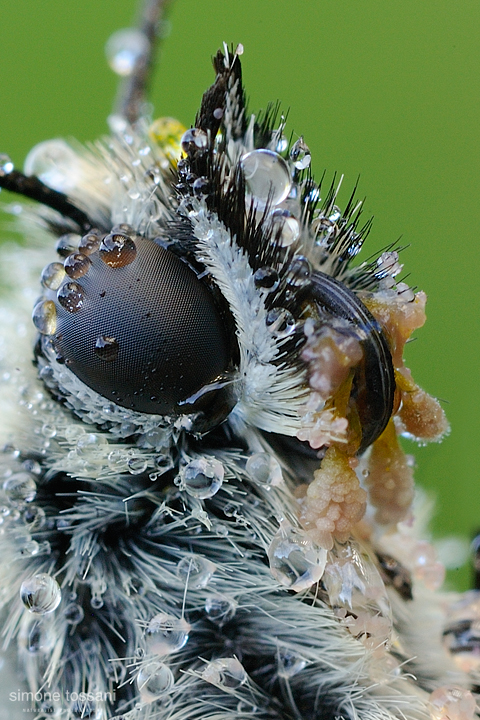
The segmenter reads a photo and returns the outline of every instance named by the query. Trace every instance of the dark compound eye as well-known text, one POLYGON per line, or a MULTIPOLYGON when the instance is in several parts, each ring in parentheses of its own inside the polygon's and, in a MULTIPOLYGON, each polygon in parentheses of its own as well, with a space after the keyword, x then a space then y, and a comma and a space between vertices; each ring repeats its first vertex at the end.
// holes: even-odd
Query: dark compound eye
MULTIPOLYGON (((127 226, 120 226, 104 237, 90 233, 77 243, 68 242, 77 248, 65 258, 64 265, 53 263, 45 269, 41 279, 45 289, 45 299, 34 311, 34 320, 41 331, 51 335, 60 360, 89 387, 118 405, 138 412, 168 415, 193 412, 199 405, 194 403, 195 396, 225 373, 232 363, 231 339, 227 327, 224 310, 219 307, 211 291, 181 259, 154 241, 137 235, 127 226), (48 324, 42 318, 43 310, 48 313, 48 324)), ((66 243, 60 243, 62 251, 66 243)))

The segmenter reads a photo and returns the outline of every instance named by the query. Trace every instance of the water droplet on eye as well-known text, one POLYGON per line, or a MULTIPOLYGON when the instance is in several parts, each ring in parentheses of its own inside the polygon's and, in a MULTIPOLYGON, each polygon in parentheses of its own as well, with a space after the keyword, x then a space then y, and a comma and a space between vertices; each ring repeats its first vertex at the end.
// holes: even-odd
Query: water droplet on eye
POLYGON ((88 256, 95 252, 99 249, 102 238, 101 239, 100 233, 93 231, 82 237, 78 246, 78 250, 84 255, 88 256))
POLYGON ((173 687, 174 681, 173 673, 169 667, 163 663, 153 662, 141 668, 136 679, 137 685, 140 692, 141 700, 148 703, 154 701, 169 691, 173 687))
POLYGON ((29 532, 36 532, 44 526, 46 520, 46 516, 45 511, 40 507, 36 506, 32 506, 27 508, 23 514, 23 519, 27 527, 29 532))
POLYGON ((183 134, 180 142, 183 150, 186 153, 193 150, 199 149, 206 148, 208 144, 208 137, 206 133, 202 130, 197 128, 190 128, 183 134))
POLYGON ((57 292, 57 299, 61 306, 70 313, 76 313, 83 307, 85 295, 84 290, 81 285, 74 281, 72 281, 64 284, 57 292))
POLYGON ((90 259, 82 253, 78 252, 79 253, 73 253, 66 258, 64 264, 65 273, 72 279, 77 279, 87 273, 91 265, 90 259))
POLYGON ((287 648, 279 648, 277 655, 277 672, 279 676, 285 679, 288 679, 296 675, 306 667, 306 660, 300 657, 292 651, 287 648))
POLYGON ((273 239, 283 247, 288 247, 295 243, 300 236, 300 222, 287 210, 276 209, 272 214, 272 225, 273 239))
POLYGON ((241 161, 248 192, 263 205, 269 202, 274 205, 281 203, 287 198, 291 188, 291 180, 288 166, 281 156, 271 150, 263 149, 258 149, 244 155, 241 161))
POLYGON ((236 690, 247 682, 247 674, 242 664, 235 658, 219 658, 208 663, 202 674, 202 679, 211 684, 230 690, 236 690))
POLYGON ((224 468, 221 462, 213 458, 202 457, 191 461, 181 469, 181 489, 184 489, 190 496, 200 499, 205 499, 210 498, 216 494, 222 485, 224 477, 224 468))
POLYGON ((246 466, 247 473, 257 482, 262 485, 271 486, 277 486, 283 483, 283 477, 280 465, 274 457, 268 453, 254 453, 247 461, 246 466))
POLYGON ((138 475, 144 473, 148 466, 148 462, 145 458, 141 457, 134 457, 128 459, 127 464, 128 469, 130 473, 134 475, 138 475))
POLYGON ((236 612, 237 604, 232 600, 219 596, 209 596, 205 602, 205 611, 209 619, 220 627, 231 620, 234 616, 236 612))
POLYGON ((99 250, 99 254, 102 260, 109 266, 113 268, 119 268, 124 267, 132 263, 135 259, 137 251, 134 241, 128 235, 121 233, 111 233, 102 240, 99 250))
POLYGON ((77 625, 82 621, 84 617, 84 613, 83 608, 79 604, 72 602, 65 608, 64 615, 66 622, 71 625, 77 625))
POLYGON ((296 592, 308 589, 315 583, 319 581, 324 573, 327 557, 327 551, 316 546, 303 531, 292 527, 281 527, 274 537, 267 551, 271 572, 274 578, 284 586, 296 592))
POLYGON ((55 247, 57 253, 62 257, 66 257, 77 250, 78 250, 81 239, 80 235, 73 233, 68 233, 61 236, 58 240, 55 247))
POLYGON ((176 652, 183 648, 189 639, 190 626, 184 618, 179 618, 162 613, 153 617, 148 624, 146 631, 146 640, 149 652, 162 656, 176 652))
POLYGON ((21 599, 25 606, 30 612, 38 614, 46 614, 54 611, 60 603, 61 599, 61 591, 59 586, 55 579, 46 573, 40 573, 22 582, 20 593, 21 599))
POLYGON ((311 155, 309 147, 307 146, 302 137, 300 137, 293 145, 290 151, 290 158, 294 165, 297 170, 303 170, 307 168, 310 164, 311 160, 311 155))
POLYGON ((65 270, 63 264, 56 262, 52 262, 43 269, 41 276, 41 283, 44 288, 57 291, 65 278, 65 270))
POLYGON ((308 286, 310 282, 312 270, 311 265, 307 258, 302 256, 298 256, 293 259, 288 268, 287 284, 299 288, 308 286))
POLYGON ((276 307, 268 311, 266 318, 266 325, 271 334, 276 337, 283 338, 293 334, 296 328, 295 320, 291 312, 284 308, 276 307))
POLYGON ((183 558, 178 564, 176 570, 177 576, 187 585, 189 589, 198 589, 205 588, 208 584, 216 568, 215 564, 200 556, 196 555, 190 555, 183 558))
POLYGON ((133 73, 139 62, 145 59, 149 51, 150 43, 144 33, 137 29, 131 28, 116 31, 108 40, 105 47, 105 52, 108 63, 111 69, 119 76, 127 77, 133 73))
POLYGON ((10 157, 6 154, 1 153, 0 156, 0 176, 2 177, 11 173, 14 169, 14 165, 10 157))
POLYGON ((9 500, 12 505, 17 506, 22 505, 33 501, 36 495, 36 482, 31 474, 24 472, 20 472, 12 475, 3 483, 3 489, 9 500))
POLYGON ((119 346, 118 342, 114 337, 106 336, 100 336, 96 341, 94 351, 97 356, 102 360, 108 362, 116 360, 119 352, 119 346))
POLYGON ((50 335, 54 334, 56 330, 57 316, 54 302, 50 300, 43 300, 35 305, 32 315, 32 321, 39 332, 46 335, 50 335))
POLYGON ((256 270, 254 274, 254 278, 255 286, 260 289, 264 289, 271 292, 277 289, 279 284, 279 277, 277 271, 270 267, 261 267, 256 270))

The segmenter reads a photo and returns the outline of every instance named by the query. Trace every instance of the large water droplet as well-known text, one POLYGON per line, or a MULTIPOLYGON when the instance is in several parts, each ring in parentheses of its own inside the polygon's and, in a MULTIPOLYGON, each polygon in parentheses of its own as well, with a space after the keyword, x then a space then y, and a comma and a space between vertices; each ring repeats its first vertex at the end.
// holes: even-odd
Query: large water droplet
POLYGON ((65 278, 65 270, 63 265, 58 262, 52 262, 43 269, 41 276, 41 283, 45 288, 57 291, 65 278))
POLYGON ((255 199, 263 206, 268 202, 276 206, 288 197, 291 187, 291 180, 288 166, 281 156, 271 150, 263 149, 258 149, 244 155, 241 161, 248 192, 255 199))
POLYGON ((198 589, 205 588, 208 584, 216 568, 215 564, 201 556, 192 554, 185 557, 178 563, 176 571, 179 578, 186 584, 188 583, 188 589, 198 589))
POLYGON ((288 268, 287 282, 291 286, 297 288, 302 288, 308 286, 311 280, 312 268, 308 259, 302 256, 298 256, 293 259, 288 268))
POLYGON ((210 620, 220 627, 231 620, 235 616, 237 605, 235 601, 221 596, 208 596, 205 602, 205 611, 209 619, 210 620))
POLYGON ((82 173, 80 159, 73 149, 62 139, 54 139, 39 143, 29 152, 24 164, 24 171, 27 176, 34 175, 51 188, 66 193, 78 185, 82 173))
POLYGON ((181 488, 185 490, 190 496, 200 499, 204 499, 209 498, 216 494, 222 485, 224 477, 224 468, 221 462, 212 457, 202 457, 192 460, 182 468, 181 475, 181 488))
POLYGON ((60 603, 61 599, 61 591, 59 585, 53 577, 45 573, 39 573, 23 582, 21 587, 20 594, 21 599, 25 606, 30 612, 43 615, 54 611, 60 603))
POLYGON ((291 312, 285 308, 279 307, 275 307, 268 311, 266 318, 266 324, 268 329, 273 336, 280 338, 288 337, 295 332, 296 326, 295 320, 291 312))
POLYGON ((134 241, 128 235, 118 232, 107 235, 100 244, 99 253, 100 257, 109 267, 116 268, 124 267, 132 263, 135 259, 137 251, 134 241))
POLYGON ((247 682, 247 674, 242 664, 235 658, 219 658, 208 663, 202 674, 203 680, 217 686, 234 691, 247 682))
POLYGON ((15 506, 19 506, 33 501, 36 495, 36 491, 37 489, 35 479, 30 473, 24 472, 20 472, 12 475, 3 483, 3 488, 11 504, 15 506))
POLYGON ((55 305, 53 301, 49 300, 42 300, 35 305, 32 314, 32 320, 35 326, 40 333, 46 335, 50 335, 54 334, 56 330, 57 316, 55 305))
POLYGON ((78 249, 82 254, 88 256, 92 254, 98 250, 102 239, 101 235, 99 231, 95 230, 89 233, 88 233, 82 237, 79 244, 78 249))
POLYGON ((163 663, 156 662, 152 662, 141 668, 136 680, 140 693, 142 701, 147 703, 152 702, 168 692, 172 687, 174 683, 173 673, 169 667, 163 663))
POLYGON ((281 484, 283 480, 282 470, 277 460, 271 454, 262 452, 253 454, 247 461, 246 466, 247 472, 253 480, 262 485, 269 486, 277 486, 281 484))
POLYGON ((147 37, 140 30, 132 28, 128 28, 117 31, 111 35, 106 44, 105 51, 108 63, 111 68, 116 74, 126 77, 132 74, 140 61, 142 61, 148 54, 150 45, 147 37))
POLYGON ((309 147, 307 146, 302 137, 300 137, 293 145, 290 151, 290 158, 294 165, 297 170, 303 170, 307 168, 310 164, 311 160, 311 155, 309 147))
POLYGON ((255 286, 260 289, 266 290, 268 292, 272 292, 278 288, 279 282, 279 277, 277 271, 270 267, 266 266, 257 269, 254 274, 254 278, 255 286))
POLYGON ((315 545, 304 531, 289 526, 281 527, 274 537, 267 551, 272 575, 284 586, 298 592, 309 588, 321 579, 324 573, 327 557, 327 551, 315 545))
POLYGON ((190 128, 183 134, 180 142, 183 150, 187 153, 193 150, 206 148, 208 144, 208 137, 204 130, 196 128, 190 128))
POLYGON ((146 640, 149 651, 160 656, 167 655, 178 651, 184 647, 189 638, 190 626, 184 618, 179 618, 163 613, 159 613, 150 620, 146 629, 146 640))
POLYGON ((300 222, 287 210, 276 209, 272 214, 272 238, 283 247, 288 247, 295 243, 300 236, 300 222))

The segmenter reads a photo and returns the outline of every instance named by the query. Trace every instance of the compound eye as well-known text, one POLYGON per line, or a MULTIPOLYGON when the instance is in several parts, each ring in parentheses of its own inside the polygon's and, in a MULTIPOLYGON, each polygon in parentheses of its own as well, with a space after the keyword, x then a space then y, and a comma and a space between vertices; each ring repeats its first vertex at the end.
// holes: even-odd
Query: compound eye
MULTIPOLYGON (((139 412, 166 415, 192 412, 196 407, 187 401, 225 372, 231 363, 230 341, 225 318, 210 290, 181 259, 152 240, 137 235, 127 226, 118 226, 106 237, 94 232, 82 238, 78 246, 65 257, 63 265, 55 263, 45 269, 42 279, 46 295, 40 306, 56 316, 48 328, 60 359, 86 385, 117 405, 139 412)), ((42 331, 36 310, 37 326, 42 331)))

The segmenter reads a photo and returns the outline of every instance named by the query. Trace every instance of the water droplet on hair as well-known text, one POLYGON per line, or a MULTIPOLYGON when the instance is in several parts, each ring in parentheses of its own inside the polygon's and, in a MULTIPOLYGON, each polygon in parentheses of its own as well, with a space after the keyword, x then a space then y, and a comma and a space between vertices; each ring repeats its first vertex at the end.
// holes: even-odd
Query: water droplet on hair
POLYGON ((145 458, 141 457, 133 457, 128 459, 127 464, 128 470, 131 474, 136 475, 141 474, 145 472, 148 466, 148 462, 145 458))
POLYGON ((272 292, 278 288, 279 282, 279 277, 277 271, 270 267, 266 266, 257 269, 254 274, 254 280, 256 288, 267 290, 268 292, 272 292))
POLYGON ((213 458, 202 457, 194 459, 182 468, 181 473, 181 489, 184 489, 190 496, 200 499, 205 499, 210 498, 216 494, 222 485, 224 477, 224 468, 221 462, 213 458))
POLYGON ((73 252, 77 251, 79 248, 79 244, 81 240, 81 236, 75 233, 68 233, 61 236, 58 240, 55 247, 56 251, 60 256, 65 258, 73 252))
POLYGON ((277 486, 281 484, 283 480, 282 471, 279 463, 273 456, 268 453, 260 452, 252 455, 247 461, 246 466, 246 470, 250 477, 261 485, 272 486, 277 486))
POLYGON ((174 465, 172 457, 169 455, 160 455, 155 457, 154 461, 155 467, 159 474, 162 474, 173 468, 174 465))
POLYGON ((247 682, 247 674, 243 666, 237 658, 219 658, 208 663, 202 673, 202 679, 214 685, 231 690, 236 690, 247 682))
POLYGON ((304 170, 310 165, 311 161, 311 153, 309 148, 304 141, 302 136, 293 145, 290 151, 290 158, 294 165, 297 170, 304 170))
POLYGON ((151 619, 146 628, 146 640, 149 652, 162 656, 176 652, 183 648, 189 639, 190 626, 184 618, 179 618, 163 613, 159 613, 151 619))
POLYGON ((76 446, 76 453, 81 456, 87 454, 100 451, 104 449, 108 446, 108 440, 104 435, 95 433, 83 433, 78 439, 76 446))
POLYGON ((84 616, 84 612, 82 607, 77 603, 73 602, 68 604, 64 611, 64 616, 67 623, 71 625, 77 625, 83 620, 84 616))
POLYGON ((45 335, 51 335, 55 333, 57 321, 57 315, 54 302, 50 300, 43 300, 38 303, 35 306, 32 313, 32 321, 39 332, 45 335))
POLYGON ((70 313, 76 313, 83 307, 84 303, 85 293, 83 288, 79 283, 72 281, 64 284, 57 292, 57 299, 61 306, 70 313))
POLYGON ((288 679, 295 676, 305 668, 307 663, 306 660, 300 657, 288 648, 279 648, 277 655, 277 672, 279 676, 285 679, 288 679))
POLYGON ((32 502, 36 495, 36 482, 32 475, 26 472, 20 472, 12 475, 3 483, 3 489, 9 501, 12 505, 17 506, 32 502))
POLYGON ((236 613, 237 605, 235 601, 219 596, 208 596, 205 602, 205 611, 209 620, 213 622, 220 627, 221 627, 232 619, 236 613))
POLYGON ((288 268, 287 283, 291 286, 298 288, 300 288, 308 286, 311 280, 312 268, 308 259, 303 256, 298 256, 293 259, 288 268))
POLYGON ((176 575, 186 584, 188 583, 188 589, 198 589, 205 588, 208 584, 216 568, 215 564, 203 557, 191 554, 181 559, 176 568, 176 575))
POLYGON ((14 165, 10 157, 6 154, 1 153, 0 156, 0 177, 10 174, 14 170, 14 165))
POLYGON ((65 270, 63 265, 58 262, 52 262, 43 269, 41 276, 41 283, 44 288, 57 291, 65 278, 65 270))
POLYGON ((251 196, 264 205, 269 202, 273 205, 277 205, 287 198, 291 187, 291 178, 287 164, 279 154, 267 149, 258 149, 244 155, 241 161, 248 192, 251 196))
POLYGON ((181 146, 185 153, 194 150, 207 148, 208 143, 208 136, 203 130, 196 128, 190 128, 181 136, 181 146))
POLYGON ((273 336, 280 338, 288 337, 289 335, 293 334, 296 328, 295 320, 291 312, 284 308, 280 307, 275 307, 268 311, 266 318, 266 324, 268 329, 273 336))
POLYGON ((113 268, 119 268, 124 267, 132 263, 135 259, 137 251, 134 241, 127 235, 123 233, 118 232, 107 235, 102 241, 100 245, 99 252, 100 258, 109 266, 113 268))
POLYGON ((38 614, 46 614, 54 611, 60 603, 61 599, 61 591, 59 586, 55 579, 46 573, 40 573, 22 582, 20 593, 21 599, 25 606, 30 612, 38 614))
POLYGON ((95 354, 103 361, 110 362, 117 359, 119 351, 119 342, 113 337, 104 335, 97 338, 94 350, 95 354))
POLYGON ((300 222, 287 210, 276 209, 272 214, 272 238, 283 247, 288 247, 294 244, 300 236, 300 222))
POLYGON ((65 260, 64 265, 65 272, 71 279, 77 279, 86 274, 91 266, 91 261, 85 254, 78 252, 70 254, 65 260))
POLYGON ((44 423, 42 426, 41 431, 42 435, 47 438, 51 438, 55 437, 57 433, 57 429, 55 425, 51 423, 44 423))
POLYGON ((146 35, 139 30, 134 28, 128 28, 117 31, 110 36, 105 46, 105 52, 108 63, 111 69, 118 75, 125 77, 131 76, 138 64, 144 60, 149 52, 150 44, 146 35))
POLYGON ((136 680, 140 695, 143 702, 152 702, 168 692, 173 687, 174 681, 173 673, 169 667, 163 663, 153 662, 142 667, 137 676, 136 680))
POLYGON ((304 531, 291 527, 281 527, 274 537, 267 551, 271 572, 274 578, 284 586, 298 592, 310 588, 314 583, 318 582, 324 573, 327 557, 327 551, 316 546, 304 531))
POLYGON ((46 515, 44 509, 35 505, 33 506, 27 507, 23 514, 23 518, 24 522, 27 527, 29 532, 36 532, 42 528, 45 524, 46 520, 46 515))

